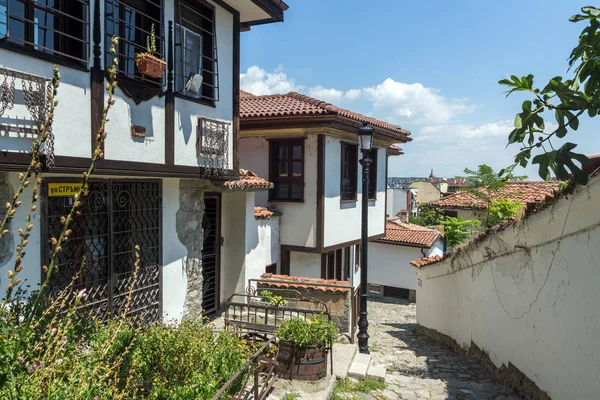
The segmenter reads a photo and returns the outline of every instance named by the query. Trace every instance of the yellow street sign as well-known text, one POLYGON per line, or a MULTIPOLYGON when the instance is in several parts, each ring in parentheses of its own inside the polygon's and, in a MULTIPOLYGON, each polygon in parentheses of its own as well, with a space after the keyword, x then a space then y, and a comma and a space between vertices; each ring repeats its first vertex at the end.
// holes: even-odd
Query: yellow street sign
POLYGON ((53 182, 55 183, 48 183, 48 197, 68 197, 73 196, 78 193, 81 187, 81 183, 59 183, 53 182))

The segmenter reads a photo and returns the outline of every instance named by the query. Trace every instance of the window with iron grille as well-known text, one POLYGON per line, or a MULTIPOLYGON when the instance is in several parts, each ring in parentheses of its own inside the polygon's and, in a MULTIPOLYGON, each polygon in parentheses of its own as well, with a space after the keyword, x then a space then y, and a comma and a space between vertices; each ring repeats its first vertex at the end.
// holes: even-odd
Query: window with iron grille
POLYGON ((371 161, 369 168, 369 175, 368 196, 368 200, 375 200, 377 193, 377 175, 378 153, 378 149, 372 149, 369 154, 369 157, 371 161))
MULTIPOLYGON (((161 320, 160 305, 161 245, 162 189, 159 181, 109 180, 95 180, 90 182, 79 214, 74 217, 70 228, 72 232, 67 242, 63 243, 62 250, 56 257, 56 268, 49 281, 49 295, 54 296, 68 285, 73 284, 73 290, 85 292, 83 307, 100 320, 105 320, 124 311, 130 286, 132 290, 129 314, 142 316, 147 324, 161 320), (139 270, 134 275, 136 246, 141 248, 139 270)), ((48 259, 51 255, 50 240, 59 236, 63 228, 61 218, 69 213, 73 204, 72 197, 59 197, 48 195, 48 188, 44 187, 45 194, 42 209, 45 216, 42 223, 42 236, 44 240, 44 252, 48 259)))
POLYGON ((355 201, 357 198, 357 176, 358 148, 357 144, 343 143, 341 145, 341 184, 340 195, 342 201, 355 201))
POLYGON ((150 37, 153 29, 155 33, 156 52, 154 56, 164 61, 165 55, 163 16, 163 0, 106 0, 105 7, 106 34, 105 43, 105 65, 109 67, 112 63, 112 57, 109 52, 110 48, 109 43, 113 35, 119 37, 119 43, 117 50, 119 61, 117 68, 118 73, 122 76, 133 79, 142 79, 146 82, 158 85, 163 85, 163 78, 154 79, 147 77, 143 77, 136 69, 135 54, 147 52, 147 41, 150 37))
POLYGON ((287 139, 285 140, 274 140, 270 141, 270 167, 269 171, 270 181, 274 183, 274 187, 270 193, 270 201, 303 201, 304 197, 304 139, 287 139))
POLYGON ((89 0, 0 0, 0 44, 29 50, 34 53, 43 54, 82 64, 87 64, 89 57, 89 0))
POLYGON ((218 101, 219 97, 216 36, 215 21, 215 11, 213 5, 197 0, 178 0, 176 4, 175 45, 175 87, 177 92, 193 98, 202 99, 212 102, 218 101))

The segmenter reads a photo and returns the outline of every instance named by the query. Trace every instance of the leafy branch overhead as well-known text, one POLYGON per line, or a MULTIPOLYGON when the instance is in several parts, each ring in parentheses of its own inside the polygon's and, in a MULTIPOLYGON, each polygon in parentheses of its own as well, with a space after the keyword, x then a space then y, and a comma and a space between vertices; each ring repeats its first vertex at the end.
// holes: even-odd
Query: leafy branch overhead
POLYGON ((554 77, 542 88, 534 86, 534 75, 530 74, 519 78, 514 75, 509 79, 500 80, 499 84, 509 87, 507 96, 515 92, 528 92, 532 98, 522 103, 522 111, 516 114, 513 129, 508 138, 508 144, 520 143, 522 147, 515 157, 514 164, 507 169, 511 170, 518 165, 525 167, 530 160, 539 167, 539 175, 546 180, 550 179, 552 171, 559 180, 569 180, 572 176, 575 184, 587 184, 588 176, 580 167, 590 162, 585 155, 573 151, 577 145, 568 141, 558 148, 553 147, 552 139, 563 138, 571 131, 577 131, 581 117, 586 114, 591 118, 597 117, 600 107, 600 21, 600 9, 590 6, 581 8, 582 14, 577 14, 569 18, 571 22, 588 21, 589 25, 585 27, 579 36, 579 43, 572 51, 568 59, 569 69, 574 75, 570 80, 559 76, 554 77), (547 125, 555 126, 546 122, 549 117, 550 113, 558 126, 554 129, 548 129, 547 125), (532 153, 539 149, 543 152, 532 157, 532 153))

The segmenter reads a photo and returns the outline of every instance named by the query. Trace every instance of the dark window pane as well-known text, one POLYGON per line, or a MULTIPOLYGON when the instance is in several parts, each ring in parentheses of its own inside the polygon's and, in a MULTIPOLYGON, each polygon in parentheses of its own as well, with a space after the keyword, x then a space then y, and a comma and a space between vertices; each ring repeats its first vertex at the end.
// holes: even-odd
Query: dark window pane
POLYGON ((281 177, 282 176, 288 176, 289 172, 288 171, 288 163, 286 162, 279 162, 279 167, 278 171, 279 171, 278 175, 281 177))
POLYGON ((279 147, 279 160, 287 160, 288 158, 288 146, 285 144, 281 144, 279 147))
POLYGON ((302 162, 293 162, 292 165, 292 175, 295 177, 301 176, 302 174, 302 162))
POLYGON ((302 146, 300 145, 294 145, 293 148, 293 154, 292 156, 294 160, 297 160, 302 158, 302 146))

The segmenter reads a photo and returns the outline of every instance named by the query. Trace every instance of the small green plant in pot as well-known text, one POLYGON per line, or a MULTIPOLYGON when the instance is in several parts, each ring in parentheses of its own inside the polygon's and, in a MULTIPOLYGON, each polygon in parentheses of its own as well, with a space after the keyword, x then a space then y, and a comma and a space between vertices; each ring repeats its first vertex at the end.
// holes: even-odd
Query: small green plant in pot
POLYGON ((279 375, 291 379, 315 381, 326 376, 327 368, 327 347, 337 337, 337 326, 320 314, 311 319, 293 318, 281 323, 276 332, 276 336, 279 340, 279 352, 277 358, 279 375))
POLYGON ((165 61, 157 57, 158 52, 157 49, 155 29, 153 24, 152 24, 150 33, 147 38, 146 51, 135 55, 135 61, 137 70, 141 73, 143 78, 146 76, 157 79, 162 77, 166 69, 167 65, 165 61))

